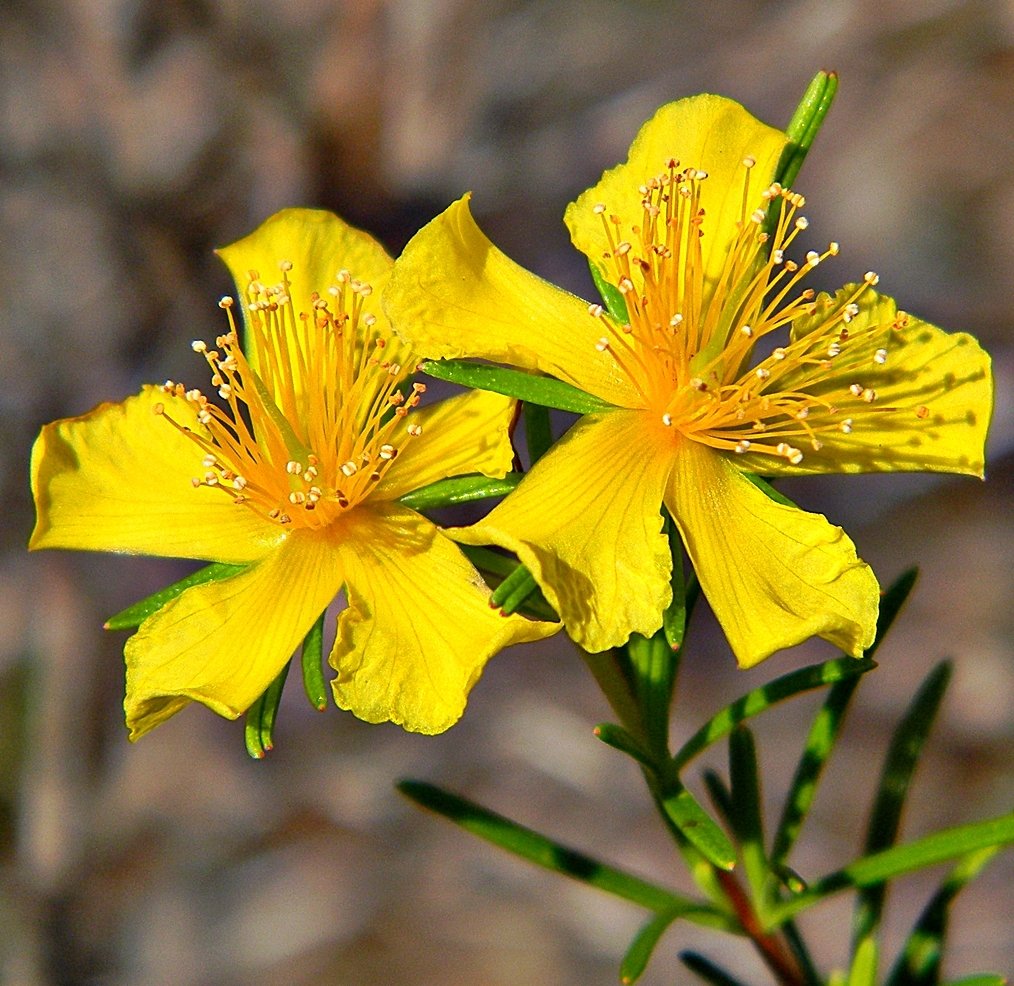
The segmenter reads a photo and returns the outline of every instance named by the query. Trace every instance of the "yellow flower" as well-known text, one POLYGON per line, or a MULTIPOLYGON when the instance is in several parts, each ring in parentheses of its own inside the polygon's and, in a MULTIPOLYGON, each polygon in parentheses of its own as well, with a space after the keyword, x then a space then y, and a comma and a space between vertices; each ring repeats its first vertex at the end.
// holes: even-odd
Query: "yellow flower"
POLYGON ((195 699, 230 719, 244 712, 274 679, 317 618, 345 585, 349 606, 342 612, 330 661, 339 674, 332 685, 338 705, 373 723, 390 719, 410 730, 435 734, 455 723, 488 657, 510 643, 544 637, 554 626, 503 617, 489 609, 486 587, 458 547, 428 520, 398 502, 400 496, 439 479, 472 472, 501 477, 510 469, 513 455, 507 432, 513 402, 494 395, 473 393, 417 410, 424 385, 407 382, 416 362, 403 344, 391 339, 376 294, 389 278, 392 261, 373 239, 326 212, 293 209, 280 212, 247 237, 219 252, 241 288, 247 352, 239 347, 232 299, 222 299, 229 326, 212 348, 198 341, 192 347, 207 361, 220 402, 170 381, 120 402, 44 426, 32 455, 32 484, 38 519, 29 547, 105 550, 236 563, 247 566, 231 578, 191 587, 143 622, 126 646, 126 720, 135 739, 195 699))
POLYGON ((982 449, 992 401, 988 358, 967 334, 950 334, 897 310, 892 300, 875 292, 875 274, 829 298, 800 286, 805 274, 839 251, 837 244, 791 258, 805 222, 802 197, 770 182, 786 138, 723 97, 701 96, 666 105, 641 129, 627 160, 569 206, 565 217, 574 242, 625 300, 626 320, 581 301, 515 265, 479 231, 463 198, 416 235, 397 264, 384 303, 397 335, 431 357, 478 357, 552 375, 612 404, 616 409, 582 418, 507 499, 476 526, 452 533, 463 543, 496 543, 513 550, 530 569, 576 641, 592 652, 619 645, 633 632, 652 634, 670 597, 671 560, 660 513, 662 503, 676 522, 701 584, 741 666, 751 666, 778 650, 817 634, 858 655, 874 638, 879 585, 847 536, 825 518, 773 501, 743 473, 776 476, 878 470, 937 470, 982 475, 982 449), (778 224, 766 234, 768 207, 773 206, 778 224), (772 332, 788 327, 788 336, 776 344, 772 332))

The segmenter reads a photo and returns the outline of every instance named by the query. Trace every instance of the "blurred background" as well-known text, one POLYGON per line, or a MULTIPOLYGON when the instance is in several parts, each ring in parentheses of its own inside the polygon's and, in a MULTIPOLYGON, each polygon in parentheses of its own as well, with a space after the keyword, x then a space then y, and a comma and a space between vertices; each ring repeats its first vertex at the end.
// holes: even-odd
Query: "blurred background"
MULTIPOLYGON (((872 268, 904 308, 947 328, 973 331, 994 354, 999 389, 988 480, 889 476, 798 481, 788 493, 846 527, 885 584, 917 562, 924 576, 859 698, 794 864, 809 877, 857 856, 885 739, 919 680, 939 658, 954 657, 956 675, 918 780, 904 836, 1001 812, 1011 805, 1010 746, 1014 449, 1011 272, 1014 267, 1014 12, 1004 0, 712 0, 703 3, 413 0, 1 0, 0 5, 0 476, 3 504, 0 574, 0 980, 19 986, 97 984, 582 984, 616 982, 618 961, 645 915, 636 908, 529 868, 403 802, 391 786, 405 775, 437 782, 618 865, 689 890, 656 824, 636 770, 590 734, 609 713, 581 662, 559 639, 492 660, 459 727, 432 739, 311 710, 290 682, 274 752, 257 764, 244 755, 241 728, 195 705, 134 746, 122 728, 122 635, 102 632, 104 618, 187 571, 160 561, 23 550, 33 521, 26 468, 40 424, 134 392, 142 382, 202 377, 188 342, 220 331, 217 299, 232 288, 213 253, 284 205, 328 206, 399 250, 416 228, 469 188, 480 224, 519 263, 589 298, 591 283, 561 224, 565 204, 621 159, 640 124, 660 103, 705 90, 735 97, 766 122, 784 126, 813 72, 831 67, 841 74, 840 95, 799 181, 816 242, 841 241, 842 257, 818 270, 829 289, 872 268)), ((794 666, 832 655, 816 644, 741 674, 703 610, 692 630, 674 733, 681 739, 734 695, 794 666)), ((1009 926, 1011 865, 1000 860, 957 903, 949 975, 1014 968, 1009 926)), ((767 801, 776 810, 816 697, 758 719, 767 801)), ((769 980, 747 950, 685 925, 669 931, 643 981, 653 986, 690 979, 674 970, 677 949, 696 946, 755 983, 769 980)), ((825 968, 845 958, 849 909, 836 901, 804 920, 825 968)), ((933 871, 899 884, 887 930, 896 945, 941 874, 933 871)))

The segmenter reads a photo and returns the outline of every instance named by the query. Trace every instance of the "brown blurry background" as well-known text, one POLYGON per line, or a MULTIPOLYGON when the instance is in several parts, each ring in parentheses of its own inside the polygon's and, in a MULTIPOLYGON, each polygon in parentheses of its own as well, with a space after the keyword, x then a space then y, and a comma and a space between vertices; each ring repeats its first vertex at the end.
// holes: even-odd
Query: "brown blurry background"
MULTIPOLYGON (((705 90, 734 96, 765 121, 782 126, 817 68, 839 70, 841 93, 800 181, 815 241, 841 240, 842 257, 819 270, 829 288, 872 268, 905 308, 947 328, 974 331, 994 353, 999 389, 988 480, 888 476, 796 482, 789 494, 845 526, 886 584, 914 562, 924 566, 918 590, 864 687, 795 862, 810 877, 855 857, 885 738, 917 681, 941 657, 955 657, 955 680, 918 779, 906 838, 1010 807, 1011 614, 1012 350, 1014 13, 1002 0, 833 0, 658 2, 330 0, 0 0, 0 481, 3 499, 0 613, 0 980, 20 986, 98 984, 582 984, 615 982, 619 959, 644 916, 637 908, 527 867, 402 802, 391 785, 404 775, 440 782, 628 869, 690 889, 653 818, 636 771, 589 732, 608 712, 580 662, 560 640, 495 658, 456 729, 432 739, 365 725, 336 710, 313 714, 291 680, 274 753, 258 764, 245 757, 241 727, 194 705, 135 746, 127 742, 121 719, 123 635, 102 632, 103 618, 185 572, 170 562, 23 550, 32 522, 26 457, 40 424, 134 392, 141 382, 201 377, 188 342, 219 331, 218 297, 232 288, 210 249, 241 236, 282 205, 323 205, 368 228, 397 252, 416 228, 469 188, 479 221, 499 245, 525 266, 590 298, 589 278, 560 221, 565 204, 623 156, 636 129, 660 103, 705 90)), ((740 691, 830 651, 815 645, 741 675, 703 612, 691 637, 674 730, 678 739, 740 691)), ((957 904, 949 974, 1011 969, 1009 863, 1000 861, 957 904)), ((773 814, 816 697, 757 721, 773 814)), ((768 981, 746 949, 683 925, 667 934, 643 983, 688 982, 674 967, 678 948, 698 946, 754 982, 768 981)), ((842 900, 804 920, 825 967, 844 959, 849 911, 842 900)), ((940 872, 904 880, 887 927, 895 947, 940 872)))

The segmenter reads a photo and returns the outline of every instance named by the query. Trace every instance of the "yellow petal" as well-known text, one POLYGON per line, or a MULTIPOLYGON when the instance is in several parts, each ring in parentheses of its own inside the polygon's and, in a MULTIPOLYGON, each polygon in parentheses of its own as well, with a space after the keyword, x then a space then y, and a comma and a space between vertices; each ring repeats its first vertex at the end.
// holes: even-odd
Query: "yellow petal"
POLYGON ((706 217, 702 242, 705 282, 713 284, 721 273, 727 249, 737 233, 736 224, 742 216, 745 175, 744 158, 751 157, 757 162, 750 172, 751 191, 746 214, 757 208, 759 194, 770 182, 786 139, 785 134, 758 121, 739 104, 720 96, 702 94, 662 106, 643 126, 631 146, 627 162, 605 172, 601 180, 567 207, 565 218, 574 243, 593 262, 599 263, 609 248, 601 217, 592 211, 597 204, 607 205, 606 214, 618 216, 625 230, 644 221, 640 186, 666 170, 669 159, 676 159, 680 168, 692 167, 709 173, 702 186, 701 201, 706 217))
POLYGON ((348 539, 342 549, 350 607, 340 617, 336 642, 329 661, 339 674, 333 685, 337 705, 370 722, 392 721, 411 731, 434 735, 447 729, 460 718, 469 692, 490 657, 508 644, 544 638, 559 629, 557 624, 532 622, 516 616, 505 618, 488 606, 489 591, 462 553, 433 524, 412 511, 391 503, 357 510, 349 519, 348 539))
POLYGON ((858 558, 852 541, 823 517, 774 502, 741 475, 727 458, 702 445, 686 439, 679 451, 666 496, 667 505, 678 526, 704 591, 741 667, 750 667, 781 649, 818 635, 857 657, 873 642, 879 605, 879 587, 872 570, 858 558))
MULTIPOLYGON (((324 297, 339 271, 347 270, 353 277, 371 284, 373 291, 364 308, 378 319, 378 330, 386 335, 386 321, 379 304, 380 295, 389 278, 393 261, 381 245, 367 233, 348 224, 330 211, 290 207, 274 214, 252 233, 230 245, 215 251, 227 265, 236 283, 240 301, 244 298, 252 270, 265 285, 279 283, 282 278, 281 263, 291 263, 292 267, 285 273, 290 285, 290 294, 297 312, 308 312, 314 291, 324 297)), ((254 336, 249 333, 245 349, 255 371, 262 372, 254 336)))
POLYGON ((380 499, 396 499, 406 493, 447 477, 475 473, 500 478, 510 471, 514 455, 508 432, 516 406, 515 400, 488 392, 471 391, 412 412, 410 421, 421 428, 421 433, 409 441, 372 495, 380 499))
MULTIPOLYGON (((796 467, 781 459, 765 466, 766 473, 779 475, 835 472, 904 471, 938 471, 983 476, 984 444, 994 401, 989 357, 972 336, 962 333, 949 333, 917 318, 898 314, 894 300, 868 289, 858 298, 859 312, 846 327, 849 334, 829 368, 802 367, 779 382, 779 389, 795 390, 819 397, 835 409, 812 408, 806 422, 819 434, 819 450, 803 440, 798 443, 804 457, 796 467)), ((833 298, 821 295, 815 315, 793 327, 793 340, 818 332, 855 292, 855 286, 847 286, 833 298)), ((838 338, 840 322, 821 345, 838 338)))
POLYGON ((190 588, 146 620, 125 647, 127 674, 125 712, 131 739, 137 739, 193 701, 199 701, 226 718, 238 717, 260 696, 279 672, 315 621, 341 588, 342 578, 336 542, 312 532, 298 531, 267 557, 235 577, 190 588))
POLYGON ((542 371, 623 408, 639 406, 639 396, 609 352, 595 349, 603 329, 588 312, 588 304, 528 272, 497 250, 475 224, 465 196, 417 233, 396 263, 393 275, 384 296, 384 305, 396 333, 421 355, 431 358, 480 357, 519 368, 542 371))
POLYGON ((518 488, 477 525, 448 532, 457 540, 471 544, 496 544, 512 550, 531 571, 564 622, 571 637, 584 649, 595 652, 622 644, 632 632, 649 635, 661 627, 662 613, 671 598, 671 559, 667 539, 662 532, 661 502, 672 461, 670 436, 661 425, 653 428, 644 413, 618 411, 600 416, 585 416, 532 470, 518 488))
POLYGON ((152 410, 160 403, 178 424, 200 431, 193 409, 185 400, 164 394, 158 387, 149 387, 120 403, 105 403, 83 416, 56 421, 43 427, 32 453, 32 488, 38 516, 29 547, 112 551, 241 563, 259 559, 285 536, 278 528, 236 503, 223 490, 193 486, 192 479, 203 475, 200 448, 152 410))

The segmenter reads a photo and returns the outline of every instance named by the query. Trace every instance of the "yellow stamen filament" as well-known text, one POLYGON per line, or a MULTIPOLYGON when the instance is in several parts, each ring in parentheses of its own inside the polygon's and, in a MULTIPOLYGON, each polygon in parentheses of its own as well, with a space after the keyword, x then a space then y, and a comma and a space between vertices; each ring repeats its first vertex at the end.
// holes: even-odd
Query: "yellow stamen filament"
POLYGON ((418 383, 405 390, 409 370, 386 357, 387 341, 375 332, 375 317, 364 309, 372 288, 343 269, 323 296, 314 292, 298 314, 287 277, 291 264, 282 262, 280 282, 268 286, 251 270, 245 299, 246 323, 258 364, 251 366, 239 344, 232 298, 221 299, 229 327, 211 349, 201 340, 191 345, 207 362, 222 404, 213 403, 199 391, 168 380, 163 386, 164 393, 192 405, 202 429, 192 429, 176 421, 161 403, 153 409, 196 444, 194 487, 213 487, 274 523, 314 528, 326 526, 367 498, 411 438, 421 433, 418 425, 404 421, 427 388, 418 383))
POLYGON ((602 222, 608 247, 603 257, 607 279, 618 288, 627 306, 627 323, 621 325, 597 304, 588 309, 604 329, 595 349, 609 351, 643 398, 645 407, 676 433, 721 450, 779 457, 797 466, 809 451, 823 448, 821 436, 851 434, 855 422, 895 409, 878 405, 877 391, 862 380, 864 375, 887 362, 893 333, 903 332, 908 320, 901 312, 893 323, 867 325, 860 331, 848 328, 860 311, 860 296, 879 279, 872 271, 840 305, 817 305, 815 292, 801 285, 808 272, 840 252, 838 242, 806 253, 802 263, 788 256, 799 234, 808 228, 802 196, 774 182, 752 198, 749 174, 756 161, 746 158, 739 220, 732 231, 710 229, 701 202, 706 173, 669 159, 661 173, 641 186, 643 220, 629 229, 601 203, 592 209, 602 222), (705 282, 704 252, 708 236, 723 237, 731 233, 715 284, 705 282), (796 324, 796 336, 758 360, 754 355, 756 343, 776 330, 796 324), (833 382, 854 373, 855 383, 843 389, 833 382))

